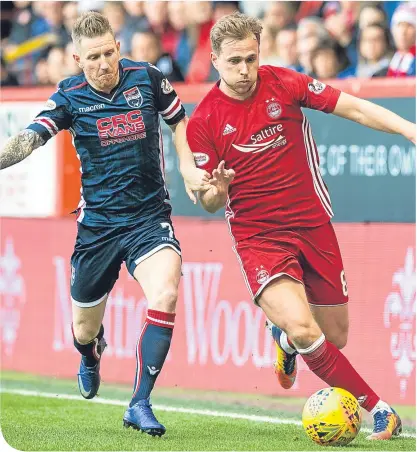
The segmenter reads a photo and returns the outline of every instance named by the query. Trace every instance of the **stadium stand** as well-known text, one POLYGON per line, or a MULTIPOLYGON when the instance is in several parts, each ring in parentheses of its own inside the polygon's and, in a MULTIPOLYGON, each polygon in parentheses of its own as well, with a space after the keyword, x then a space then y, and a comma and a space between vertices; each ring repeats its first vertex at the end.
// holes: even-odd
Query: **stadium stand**
POLYGON ((134 58, 142 53, 132 47, 150 43, 154 48, 154 61, 171 80, 197 83, 217 80, 217 75, 207 58, 210 52, 209 32, 212 24, 222 16, 238 10, 261 17, 264 27, 261 45, 261 63, 281 65, 322 78, 358 78, 415 76, 415 2, 321 1, 260 2, 255 8, 253 2, 241 1, 209 2, 178 1, 162 2, 144 1, 102 2, 75 2, 15 1, 2 3, 2 35, 1 44, 2 66, 1 86, 23 86, 55 84, 61 79, 77 73, 77 67, 72 63, 70 38, 72 26, 79 13, 90 8, 98 10, 107 15, 121 45, 123 56, 134 58))

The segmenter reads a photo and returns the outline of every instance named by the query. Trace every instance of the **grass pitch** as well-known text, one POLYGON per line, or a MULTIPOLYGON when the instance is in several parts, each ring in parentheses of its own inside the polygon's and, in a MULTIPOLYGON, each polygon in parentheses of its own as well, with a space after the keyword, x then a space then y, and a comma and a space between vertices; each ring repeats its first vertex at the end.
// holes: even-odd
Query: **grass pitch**
MULTIPOLYGON (((1 380, 1 428, 3 436, 12 447, 19 450, 101 451, 140 450, 204 451, 247 450, 290 451, 319 450, 323 449, 309 440, 300 425, 302 399, 274 399, 275 406, 271 408, 271 398, 257 397, 246 395, 224 395, 175 390, 156 390, 153 399, 156 416, 167 428, 167 434, 161 438, 154 438, 136 431, 122 428, 122 419, 125 408, 130 398, 131 389, 121 386, 109 386, 104 383, 99 397, 90 401, 83 400, 78 394, 75 380, 70 382, 51 379, 44 379, 21 374, 3 373, 1 380)), ((406 436, 386 442, 371 442, 364 440, 367 433, 362 432, 345 450, 390 450, 412 451, 416 450, 414 407, 396 407, 399 413, 408 420, 409 427, 405 429, 406 436)))

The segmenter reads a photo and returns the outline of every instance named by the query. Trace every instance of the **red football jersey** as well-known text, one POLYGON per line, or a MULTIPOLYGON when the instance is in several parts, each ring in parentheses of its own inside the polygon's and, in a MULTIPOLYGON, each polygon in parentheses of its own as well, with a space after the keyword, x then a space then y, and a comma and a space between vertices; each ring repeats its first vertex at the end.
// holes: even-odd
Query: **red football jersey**
POLYGON ((229 97, 218 88, 219 81, 198 105, 191 116, 187 129, 187 138, 197 165, 211 173, 223 159, 226 168, 235 170, 236 176, 229 188, 226 217, 230 224, 232 233, 236 241, 270 230, 285 229, 293 227, 313 227, 326 223, 333 215, 329 194, 319 170, 319 158, 310 125, 300 107, 307 107, 329 113, 333 111, 340 95, 340 91, 307 76, 288 69, 262 65, 259 70, 256 90, 250 98, 242 101, 229 97))

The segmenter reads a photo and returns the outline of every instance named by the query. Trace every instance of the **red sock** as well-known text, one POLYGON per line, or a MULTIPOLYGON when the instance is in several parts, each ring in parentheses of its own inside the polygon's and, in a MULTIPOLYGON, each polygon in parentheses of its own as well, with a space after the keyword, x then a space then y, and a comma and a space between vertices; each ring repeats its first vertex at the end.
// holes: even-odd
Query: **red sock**
MULTIPOLYGON (((380 399, 356 371, 344 355, 340 351, 337 347, 325 339, 324 342, 316 348, 310 352, 309 349, 299 351, 310 370, 314 373, 331 387, 339 387, 348 391, 352 394, 359 400, 362 407, 368 411, 372 410, 380 399)), ((316 343, 322 340, 320 338, 316 343)))

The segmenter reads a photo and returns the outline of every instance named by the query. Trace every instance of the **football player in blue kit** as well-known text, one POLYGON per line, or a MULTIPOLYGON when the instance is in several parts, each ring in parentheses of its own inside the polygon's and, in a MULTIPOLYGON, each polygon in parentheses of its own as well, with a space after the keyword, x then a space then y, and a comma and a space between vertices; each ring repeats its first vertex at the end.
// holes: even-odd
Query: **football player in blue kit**
POLYGON ((164 179, 162 133, 159 120, 160 115, 171 128, 187 193, 195 203, 194 191, 201 191, 208 187, 209 174, 196 167, 186 140, 186 117, 184 109, 172 86, 159 70, 148 63, 131 61, 120 57, 120 44, 116 40, 107 18, 96 12, 86 12, 78 18, 73 29, 72 38, 76 48, 74 58, 84 73, 63 80, 40 113, 27 128, 8 140, 0 153, 0 169, 5 168, 21 161, 63 129, 69 130, 73 137, 75 148, 81 163, 82 175, 82 197, 77 209, 78 231, 74 250, 71 260, 71 294, 73 310, 72 328, 75 346, 82 356, 78 376, 79 389, 84 398, 91 399, 96 395, 100 384, 100 360, 106 345, 102 323, 107 298, 118 277, 121 265, 124 261, 129 272, 140 284, 148 301, 147 317, 140 333, 136 349, 137 366, 132 398, 123 418, 124 426, 139 429, 153 436, 165 434, 165 428, 153 415, 149 395, 162 368, 170 346, 175 320, 175 313, 181 270, 181 250, 170 219, 171 207, 164 179))

